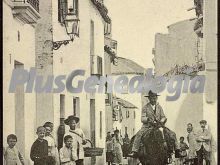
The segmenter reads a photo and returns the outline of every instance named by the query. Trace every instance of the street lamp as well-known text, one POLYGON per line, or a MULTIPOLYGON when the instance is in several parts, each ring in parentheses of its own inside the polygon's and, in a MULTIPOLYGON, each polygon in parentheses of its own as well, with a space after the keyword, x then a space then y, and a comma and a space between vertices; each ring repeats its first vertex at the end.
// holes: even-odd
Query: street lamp
POLYGON ((64 25, 66 30, 67 36, 68 34, 70 38, 69 40, 65 40, 53 42, 53 48, 54 50, 58 50, 59 49, 61 45, 65 45, 69 44, 70 41, 73 42, 75 36, 79 37, 79 21, 81 20, 79 20, 74 12, 74 10, 71 6, 69 9, 69 11, 66 15, 65 17, 62 13, 62 16, 64 21, 64 25))
POLYGON ((75 39, 74 38, 74 36, 79 36, 79 20, 74 13, 74 12, 73 8, 69 8, 69 12, 66 16, 64 20, 64 24, 66 29, 66 33, 69 35, 71 40, 75 39))

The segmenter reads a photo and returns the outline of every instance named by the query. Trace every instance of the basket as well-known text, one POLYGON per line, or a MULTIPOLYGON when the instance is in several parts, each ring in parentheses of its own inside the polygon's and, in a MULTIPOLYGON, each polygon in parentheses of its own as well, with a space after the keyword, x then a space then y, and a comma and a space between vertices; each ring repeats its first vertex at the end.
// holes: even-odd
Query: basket
POLYGON ((84 156, 87 157, 102 156, 103 152, 103 148, 95 148, 85 147, 84 150, 84 156))
POLYGON ((93 147, 93 146, 92 142, 88 139, 85 140, 89 142, 90 142, 91 146, 92 147, 84 147, 84 155, 85 157, 89 157, 102 156, 103 152, 103 148, 99 148, 93 147))

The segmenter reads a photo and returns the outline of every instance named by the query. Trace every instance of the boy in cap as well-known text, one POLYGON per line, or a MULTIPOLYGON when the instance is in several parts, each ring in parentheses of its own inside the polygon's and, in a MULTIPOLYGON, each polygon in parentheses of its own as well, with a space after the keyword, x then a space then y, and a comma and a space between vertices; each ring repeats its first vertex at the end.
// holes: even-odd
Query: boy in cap
POLYGON ((71 135, 73 139, 73 141, 72 145, 74 150, 76 150, 77 156, 76 161, 76 165, 83 165, 84 163, 84 152, 83 145, 87 144, 86 143, 84 132, 81 130, 83 129, 77 128, 77 124, 79 123, 79 118, 75 116, 72 115, 70 116, 66 119, 64 121, 65 124, 69 126, 70 129, 69 130, 66 134, 65 132, 64 138, 67 135, 71 135))
POLYGON ((9 134, 11 135, 8 135, 7 139, 8 147, 6 147, 5 151, 4 149, 4 154, 5 164, 8 165, 24 165, 24 159, 20 152, 17 148, 16 146, 17 140, 17 136, 13 134, 9 134))
POLYGON ((34 160, 34 165, 47 165, 48 163, 48 144, 47 140, 44 139, 45 135, 45 131, 46 131, 44 127, 42 126, 41 126, 37 128, 37 132, 36 132, 38 136, 38 137, 34 143, 33 144, 31 148, 30 157, 33 162, 34 160))
POLYGON ((201 129, 197 132, 196 136, 196 140, 197 144, 196 147, 196 151, 198 159, 198 165, 202 165, 203 163, 203 158, 205 159, 206 163, 206 165, 210 165, 210 161, 211 145, 211 134, 208 129, 205 128, 205 127, 207 123, 207 121, 206 120, 202 120, 200 121, 201 129))

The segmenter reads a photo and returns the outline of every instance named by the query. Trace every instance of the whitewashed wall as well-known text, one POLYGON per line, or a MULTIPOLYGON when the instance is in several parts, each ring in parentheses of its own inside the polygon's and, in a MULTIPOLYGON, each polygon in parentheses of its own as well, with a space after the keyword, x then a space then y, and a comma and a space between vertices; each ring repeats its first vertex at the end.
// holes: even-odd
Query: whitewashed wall
MULTIPOLYGON (((5 148, 7 145, 7 135, 15 133, 15 98, 14 93, 8 93, 9 86, 11 78, 12 71, 14 68, 14 62, 15 60, 24 64, 24 68, 29 71, 30 67, 35 67, 35 28, 28 24, 22 24, 13 17, 11 7, 7 5, 6 1, 3 1, 3 18, 4 22, 3 31, 3 41, 4 45, 3 52, 3 96, 4 96, 3 101, 3 144, 5 148), (20 42, 18 42, 18 30, 20 33, 20 42)), ((34 92, 29 94, 25 94, 24 99, 24 116, 19 120, 24 120, 25 124, 24 129, 25 134, 25 138, 21 140, 21 137, 18 137, 18 141, 17 146, 19 147, 21 143, 24 143, 25 148, 20 148, 21 151, 24 151, 24 155, 26 159, 29 159, 30 152, 30 148, 32 144, 35 139, 35 116, 36 111, 35 107, 35 96, 34 92)))

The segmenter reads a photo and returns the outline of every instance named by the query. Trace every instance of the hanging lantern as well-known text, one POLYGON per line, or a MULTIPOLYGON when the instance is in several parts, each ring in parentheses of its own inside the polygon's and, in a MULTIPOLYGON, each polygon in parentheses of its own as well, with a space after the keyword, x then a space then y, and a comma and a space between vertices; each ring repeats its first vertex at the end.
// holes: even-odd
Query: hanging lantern
POLYGON ((74 11, 72 7, 68 9, 70 10, 69 11, 64 20, 64 22, 67 34, 70 36, 71 40, 73 40, 74 36, 79 36, 79 20, 74 13, 74 11))

